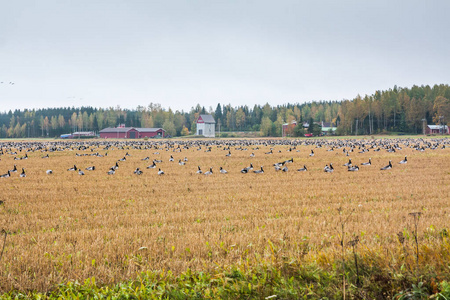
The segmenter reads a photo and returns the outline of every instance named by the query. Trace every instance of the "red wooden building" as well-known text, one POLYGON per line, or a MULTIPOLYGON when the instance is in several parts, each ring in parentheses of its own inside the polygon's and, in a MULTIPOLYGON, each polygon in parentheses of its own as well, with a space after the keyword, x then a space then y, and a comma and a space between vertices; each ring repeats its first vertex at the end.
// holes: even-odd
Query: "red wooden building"
POLYGON ((426 125, 428 126, 424 129, 426 130, 426 134, 448 134, 450 133, 449 128, 447 125, 426 125))
POLYGON ((100 131, 100 138, 126 138, 131 139, 149 137, 149 138, 158 137, 164 137, 165 133, 164 129, 160 128, 145 128, 123 127, 116 128, 106 128, 100 131))

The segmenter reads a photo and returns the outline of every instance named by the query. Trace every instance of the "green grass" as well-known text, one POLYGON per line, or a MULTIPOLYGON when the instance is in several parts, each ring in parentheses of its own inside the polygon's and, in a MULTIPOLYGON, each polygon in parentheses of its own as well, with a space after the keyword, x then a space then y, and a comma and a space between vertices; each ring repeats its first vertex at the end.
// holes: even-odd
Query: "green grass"
MULTIPOLYGON (((283 263, 278 267, 271 265, 261 265, 251 268, 244 262, 239 265, 228 267, 219 267, 212 273, 187 271, 175 277, 170 271, 150 271, 139 274, 135 279, 112 286, 98 284, 93 277, 82 283, 76 282, 70 282, 58 285, 51 291, 47 293, 30 292, 26 294, 13 291, 0 296, 0 299, 343 299, 341 270, 342 262, 336 261, 327 268, 320 267, 316 264, 305 265, 292 261, 283 263)), ((348 299, 450 299, 450 284, 446 281, 439 281, 429 272, 427 276, 415 277, 406 271, 394 271, 378 265, 373 261, 369 264, 361 263, 360 276, 360 284, 356 285, 355 271, 348 260, 345 274, 346 282, 346 295, 348 299)))

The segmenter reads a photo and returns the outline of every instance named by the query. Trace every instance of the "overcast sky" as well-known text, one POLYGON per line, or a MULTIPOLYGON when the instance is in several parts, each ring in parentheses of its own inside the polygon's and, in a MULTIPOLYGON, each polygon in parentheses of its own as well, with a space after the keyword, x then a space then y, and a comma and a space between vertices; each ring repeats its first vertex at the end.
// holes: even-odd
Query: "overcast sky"
POLYGON ((262 0, 184 0, 139 1, 45 0, 9 0, 0 2, 0 83, 0 110, 70 106, 82 106, 135 108, 139 105, 146 106, 151 102, 177 110, 187 110, 199 103, 207 108, 218 103, 238 105, 301 103, 306 101, 351 99, 358 94, 364 95, 396 86, 409 87, 413 85, 450 83, 450 0, 401 1, 383 0, 272 1, 262 0))

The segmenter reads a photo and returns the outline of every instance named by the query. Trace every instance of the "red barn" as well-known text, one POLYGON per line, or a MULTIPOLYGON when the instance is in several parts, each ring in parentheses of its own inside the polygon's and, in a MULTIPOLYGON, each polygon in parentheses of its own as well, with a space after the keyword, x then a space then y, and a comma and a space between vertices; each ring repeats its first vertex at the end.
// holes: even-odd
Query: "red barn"
POLYGON ((427 125, 426 129, 425 127, 426 133, 427 134, 448 134, 450 133, 449 128, 447 125, 427 125))
POLYGON ((164 129, 160 128, 136 128, 137 132, 138 130, 139 136, 137 137, 142 138, 147 137, 151 138, 156 137, 165 137, 165 133, 164 129))
POLYGON ((164 137, 165 133, 164 129, 160 128, 145 128, 123 127, 116 128, 106 128, 100 131, 100 138, 127 138, 131 139, 149 137, 151 138, 156 137, 164 137))
POLYGON ((118 128, 106 128, 100 131, 100 137, 103 138, 138 138, 138 132, 135 128, 131 127, 120 127, 118 128))

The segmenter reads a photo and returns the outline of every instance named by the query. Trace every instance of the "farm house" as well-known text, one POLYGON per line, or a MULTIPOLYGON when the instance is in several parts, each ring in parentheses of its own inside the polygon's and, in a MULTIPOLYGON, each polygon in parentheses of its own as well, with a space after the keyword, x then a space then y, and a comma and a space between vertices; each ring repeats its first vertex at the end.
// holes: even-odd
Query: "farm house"
POLYGON ((426 125, 428 126, 424 129, 426 130, 426 134, 449 134, 449 128, 446 124, 445 126, 441 125, 426 125))
POLYGON ((165 133, 164 129, 160 128, 145 128, 123 127, 119 127, 115 128, 106 128, 100 131, 100 138, 127 138, 131 139, 149 137, 149 138, 158 137, 164 137, 165 133))
POLYGON ((197 120, 196 125, 197 129, 196 131, 196 135, 202 135, 206 137, 215 137, 215 123, 216 123, 212 115, 200 115, 197 120))

